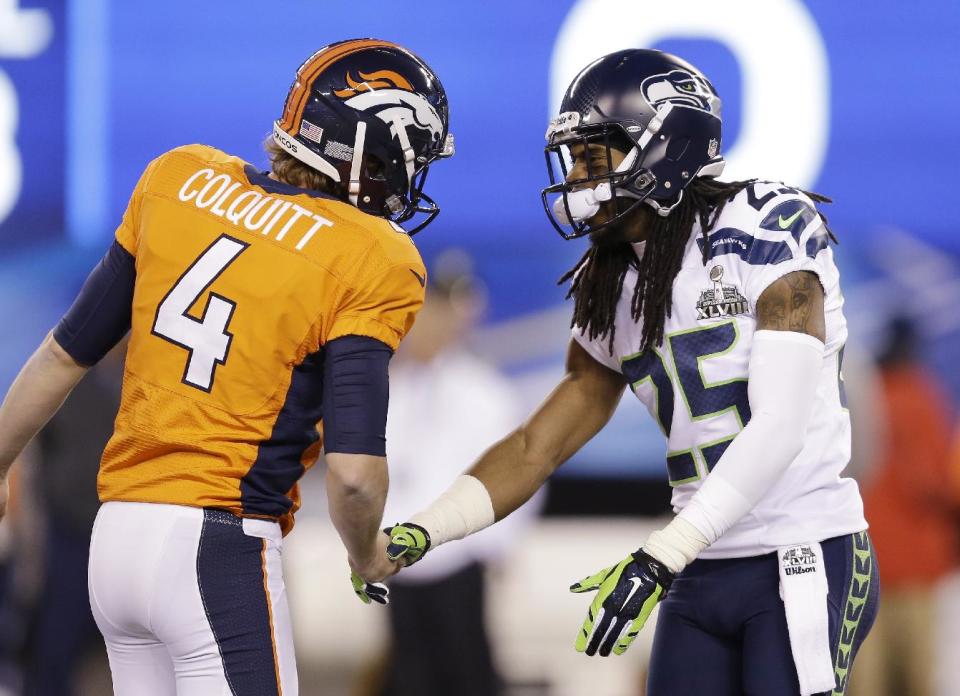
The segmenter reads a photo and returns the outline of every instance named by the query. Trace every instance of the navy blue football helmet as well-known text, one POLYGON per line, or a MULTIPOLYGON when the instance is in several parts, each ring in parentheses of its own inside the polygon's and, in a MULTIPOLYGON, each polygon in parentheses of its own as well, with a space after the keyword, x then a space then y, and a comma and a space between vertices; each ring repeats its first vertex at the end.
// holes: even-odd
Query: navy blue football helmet
POLYGON ((402 224, 419 213, 427 215, 408 232, 414 234, 432 221, 440 211, 436 203, 422 191, 430 163, 454 153, 446 94, 436 74, 417 56, 395 43, 374 39, 355 39, 332 44, 317 51, 301 65, 288 94, 281 119, 274 123, 273 140, 289 154, 332 179, 343 189, 345 199, 363 211, 402 224))
POLYGON ((665 217, 679 204, 686 186, 697 176, 717 176, 722 172, 720 99, 708 79, 692 65, 666 52, 644 49, 626 49, 604 56, 584 68, 571 83, 563 98, 558 116, 552 120, 547 131, 545 155, 551 184, 542 190, 542 202, 550 220, 564 238, 576 238, 618 222, 643 202, 665 217), (580 144, 584 147, 598 143, 606 145, 608 165, 612 166, 611 147, 626 152, 626 157, 615 169, 610 166, 604 172, 593 172, 587 157, 587 176, 566 182, 570 166, 569 147, 580 144), (616 215, 601 225, 591 226, 589 221, 597 212, 602 202, 615 200, 616 215))

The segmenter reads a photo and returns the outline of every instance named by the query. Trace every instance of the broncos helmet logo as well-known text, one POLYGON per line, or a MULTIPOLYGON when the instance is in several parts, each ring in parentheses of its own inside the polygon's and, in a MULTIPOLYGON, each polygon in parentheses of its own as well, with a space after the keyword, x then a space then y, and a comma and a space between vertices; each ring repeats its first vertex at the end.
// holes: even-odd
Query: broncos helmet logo
POLYGON ((429 132, 432 141, 438 142, 443 132, 443 122, 436 110, 423 96, 413 91, 413 85, 400 74, 386 69, 370 73, 358 72, 360 80, 356 80, 348 73, 345 79, 347 87, 341 90, 336 90, 334 94, 343 99, 345 104, 360 111, 370 111, 390 126, 393 136, 399 138, 399 129, 412 127, 429 132))
POLYGON ((717 115, 719 114, 719 99, 713 92, 703 78, 684 70, 676 69, 667 73, 650 76, 643 80, 641 87, 644 97, 654 110, 667 103, 699 109, 717 115))

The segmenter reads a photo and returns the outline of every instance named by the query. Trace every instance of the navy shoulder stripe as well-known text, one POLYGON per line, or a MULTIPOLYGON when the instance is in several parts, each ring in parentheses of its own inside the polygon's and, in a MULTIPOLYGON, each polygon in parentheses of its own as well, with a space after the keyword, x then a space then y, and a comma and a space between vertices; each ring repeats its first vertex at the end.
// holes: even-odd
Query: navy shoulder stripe
POLYGON ((816 210, 801 199, 792 199, 775 206, 760 224, 761 229, 777 232, 789 232, 799 244, 801 233, 817 216, 816 210))
MULTIPOLYGON (((759 239, 742 230, 730 226, 710 233, 707 242, 709 246, 708 259, 727 254, 736 254, 745 262, 752 265, 774 265, 793 258, 793 254, 787 242, 783 241, 774 241, 759 239)), ((702 237, 697 237, 697 243, 703 253, 705 243, 702 237)))

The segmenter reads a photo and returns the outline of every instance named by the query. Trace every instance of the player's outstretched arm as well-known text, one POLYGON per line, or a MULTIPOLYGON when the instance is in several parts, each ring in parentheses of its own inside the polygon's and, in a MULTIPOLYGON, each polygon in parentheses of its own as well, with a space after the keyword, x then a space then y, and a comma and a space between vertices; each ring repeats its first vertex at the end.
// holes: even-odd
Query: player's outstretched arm
POLYGON ((366 594, 367 590, 375 591, 374 583, 395 573, 399 566, 386 558, 387 537, 379 531, 388 487, 387 463, 384 457, 360 454, 329 453, 326 458, 327 462, 326 484, 331 518, 347 550, 354 588, 361 600, 377 599, 366 594))
POLYGON ((490 495, 496 519, 502 519, 527 501, 559 466, 572 456, 600 431, 611 418, 625 389, 624 377, 597 362, 575 341, 571 340, 568 350, 565 375, 556 388, 522 426, 506 438, 489 449, 467 472, 481 481, 490 495))
POLYGON ((324 445, 327 466, 326 483, 331 518, 347 550, 353 589, 362 602, 387 603, 386 588, 376 582, 394 573, 399 566, 388 561, 385 553, 387 538, 379 531, 388 487, 388 474, 385 453, 385 433, 388 402, 388 368, 393 352, 390 346, 372 337, 348 334, 328 341, 325 345, 323 408, 324 426, 324 445))
MULTIPOLYGON (((56 412, 72 390, 89 368, 80 365, 62 349, 52 335, 48 335, 22 369, 7 394, 0 408, 0 482, 5 482, 8 471, 13 462, 30 441, 56 412)), ((6 495, 0 493, 0 518, 5 510, 6 495)))
POLYGON ((598 363, 575 341, 571 341, 567 358, 565 375, 555 389, 523 425, 489 449, 431 506, 410 518, 410 522, 392 527, 389 554, 392 559, 402 559, 406 566, 417 561, 430 548, 444 542, 465 537, 505 517, 529 499, 555 470, 595 435, 608 422, 621 398, 625 385, 622 376, 598 363))

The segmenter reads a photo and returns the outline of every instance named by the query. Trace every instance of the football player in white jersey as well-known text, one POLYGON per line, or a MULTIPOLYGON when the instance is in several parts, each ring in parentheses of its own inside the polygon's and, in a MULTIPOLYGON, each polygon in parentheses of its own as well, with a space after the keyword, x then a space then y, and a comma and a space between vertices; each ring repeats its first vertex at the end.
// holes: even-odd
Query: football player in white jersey
POLYGON ((566 239, 589 235, 592 246, 566 277, 574 303, 573 330, 564 379, 524 425, 492 447, 431 506, 391 530, 390 556, 412 564, 433 546, 462 537, 505 517, 531 496, 552 472, 606 425, 627 385, 645 405, 667 437, 666 462, 676 517, 620 561, 571 586, 573 592, 597 591, 576 641, 576 650, 605 656, 624 653, 661 599, 649 681, 650 696, 762 694, 768 696, 845 692, 854 654, 873 623, 878 599, 878 574, 856 483, 841 476, 850 456, 850 424, 839 371, 847 332, 831 234, 814 204, 828 200, 778 183, 717 181, 722 169, 720 101, 711 83, 691 64, 659 51, 630 49, 591 62, 572 82, 546 135, 551 184, 543 192, 544 207, 554 225, 566 239))

